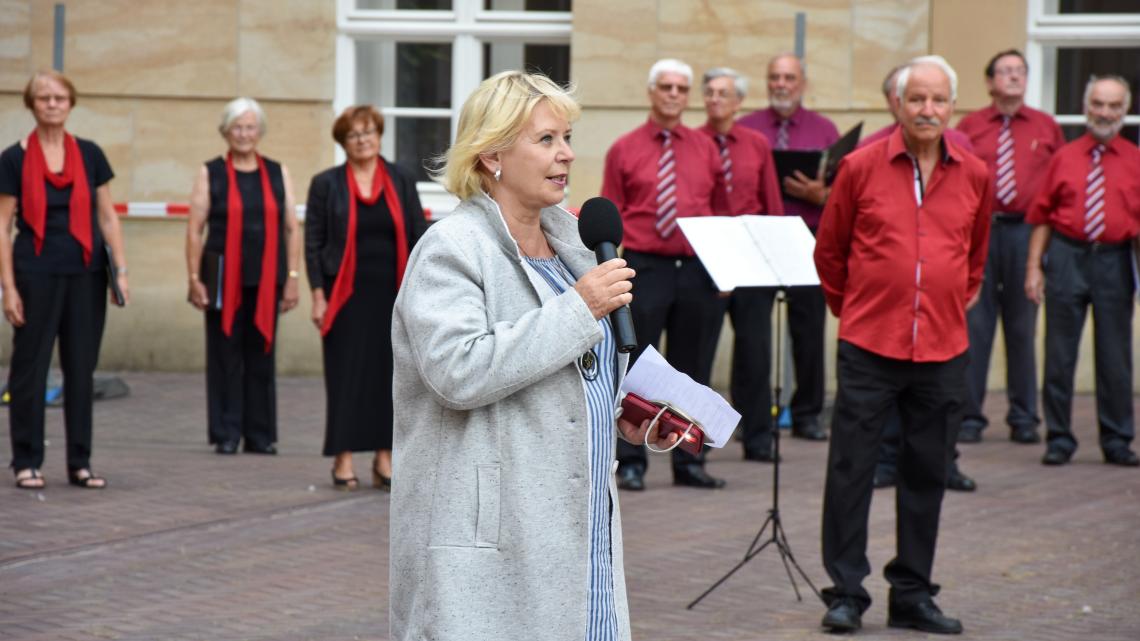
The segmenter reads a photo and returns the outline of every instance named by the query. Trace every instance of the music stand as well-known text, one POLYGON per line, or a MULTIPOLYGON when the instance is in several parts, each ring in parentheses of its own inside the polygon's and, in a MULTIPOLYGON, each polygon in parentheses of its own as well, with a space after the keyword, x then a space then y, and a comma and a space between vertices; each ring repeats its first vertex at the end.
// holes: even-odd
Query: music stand
POLYGON ((800 217, 741 216, 730 217, 682 218, 678 223, 720 291, 729 291, 742 286, 776 287, 776 361, 771 419, 774 455, 772 505, 765 520, 739 562, 686 607, 691 609, 769 546, 774 546, 778 552, 797 599, 803 601, 792 568, 796 571, 822 601, 821 594, 794 557, 780 516, 779 503, 779 483, 781 463, 779 417, 783 409, 782 367, 788 354, 783 337, 787 321, 787 287, 820 284, 811 257, 814 250, 814 239, 800 217), (761 542, 766 531, 770 535, 761 542))

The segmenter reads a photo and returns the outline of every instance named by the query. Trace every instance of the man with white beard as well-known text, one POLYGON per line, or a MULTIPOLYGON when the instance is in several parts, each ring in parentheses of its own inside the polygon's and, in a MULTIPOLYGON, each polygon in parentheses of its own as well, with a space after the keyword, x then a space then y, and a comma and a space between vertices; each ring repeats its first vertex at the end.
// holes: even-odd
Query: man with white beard
POLYGON ((1134 283, 1131 252, 1140 228, 1140 149, 1119 135, 1132 99, 1127 81, 1118 75, 1092 76, 1085 89, 1084 103, 1088 133, 1061 148, 1050 162, 1043 187, 1027 212, 1026 221, 1034 226, 1030 238, 1024 292, 1037 305, 1046 300, 1045 370, 1042 397, 1048 447, 1041 463, 1053 466, 1068 464, 1078 445, 1071 426, 1073 388, 1079 343, 1088 307, 1093 309, 1096 390, 1099 443, 1106 464, 1134 467, 1140 465, 1140 458, 1129 448, 1134 436, 1131 351, 1134 283))

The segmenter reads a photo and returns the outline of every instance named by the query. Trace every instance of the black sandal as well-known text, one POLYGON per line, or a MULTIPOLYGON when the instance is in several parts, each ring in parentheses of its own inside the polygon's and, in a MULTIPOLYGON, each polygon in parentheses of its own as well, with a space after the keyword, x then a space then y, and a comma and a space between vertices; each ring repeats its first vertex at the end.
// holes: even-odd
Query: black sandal
POLYGON ((73 471, 69 471, 68 476, 69 484, 86 489, 94 489, 98 490, 105 489, 107 485, 106 479, 94 475, 89 468, 83 468, 73 471), (80 475, 85 472, 85 476, 80 475))
POLYGON ((373 487, 384 491, 391 492, 391 477, 386 476, 379 472, 374 465, 372 472, 373 487))
POLYGON ((15 472, 15 484, 17 488, 28 490, 40 490, 46 488, 46 483, 44 477, 37 468, 27 468, 15 472), (25 472, 30 472, 30 475, 22 478, 20 475, 25 472))
POLYGON ((335 489, 343 491, 353 491, 357 489, 359 485, 359 479, 355 476, 348 478, 341 478, 337 477, 334 469, 331 473, 333 484, 335 489))

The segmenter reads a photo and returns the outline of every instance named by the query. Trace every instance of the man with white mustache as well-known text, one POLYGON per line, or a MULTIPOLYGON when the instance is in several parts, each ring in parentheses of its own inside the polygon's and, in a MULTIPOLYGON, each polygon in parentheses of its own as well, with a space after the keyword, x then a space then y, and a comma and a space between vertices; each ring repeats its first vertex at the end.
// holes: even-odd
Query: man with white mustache
POLYGON ((836 395, 823 504, 822 542, 823 564, 834 584, 823 592, 829 608, 821 624, 832 631, 855 631, 872 599, 862 584, 870 569, 867 556, 868 520, 876 459, 887 415, 896 405, 902 420, 896 503, 897 554, 883 572, 890 585, 887 625, 944 634, 962 633, 961 621, 945 616, 932 600, 939 588, 931 580, 940 513, 963 404, 968 341, 965 311, 978 297, 988 244, 993 186, 985 164, 943 136, 956 99, 956 73, 940 56, 923 56, 901 71, 897 80, 900 127, 887 138, 851 153, 841 162, 817 235, 815 261, 829 309, 839 318, 836 395))
POLYGON ((1061 148, 1050 162, 1043 188, 1027 212, 1026 221, 1034 225, 1029 244, 1024 291, 1036 305, 1046 300, 1045 372, 1042 393, 1047 449, 1041 463, 1053 466, 1069 463, 1078 445, 1071 428, 1073 386, 1080 338, 1089 305, 1093 311, 1097 409, 1099 440, 1105 463, 1130 467, 1140 466, 1140 460, 1130 447, 1134 434, 1131 351, 1134 283, 1131 250, 1140 231, 1140 150, 1119 135, 1132 99, 1127 81, 1118 75, 1092 76, 1085 89, 1084 105, 1087 116, 1087 133, 1061 148))

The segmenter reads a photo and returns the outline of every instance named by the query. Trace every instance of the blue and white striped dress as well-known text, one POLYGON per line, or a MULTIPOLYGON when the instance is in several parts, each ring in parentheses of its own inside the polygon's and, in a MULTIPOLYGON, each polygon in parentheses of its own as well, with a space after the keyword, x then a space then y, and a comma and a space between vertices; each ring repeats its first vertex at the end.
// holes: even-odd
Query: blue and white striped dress
MULTIPOLYGON (((616 354, 614 337, 608 319, 603 318, 599 323, 604 333, 604 339, 593 347, 593 367, 586 368, 581 358, 579 364, 584 374, 597 374, 584 379, 589 417, 588 449, 590 477, 588 603, 586 641, 616 641, 619 635, 615 610, 611 545, 611 508, 609 490, 609 479, 615 444, 615 396, 616 354)), ((576 279, 559 258, 526 258, 526 262, 559 294, 573 287, 576 279)))

